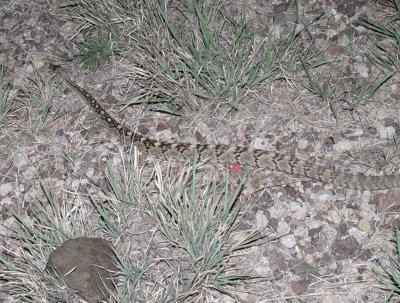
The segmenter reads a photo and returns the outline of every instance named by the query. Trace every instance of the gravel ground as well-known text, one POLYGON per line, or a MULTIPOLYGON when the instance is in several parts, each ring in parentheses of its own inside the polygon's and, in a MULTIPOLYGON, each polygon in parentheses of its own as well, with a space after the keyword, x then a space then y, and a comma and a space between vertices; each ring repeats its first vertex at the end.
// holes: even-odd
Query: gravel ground
MULTIPOLYGON (((349 190, 277 172, 254 170, 249 172, 248 181, 239 201, 246 202, 245 226, 252 228, 267 229, 274 235, 274 240, 251 249, 241 258, 241 266, 251 268, 253 273, 271 277, 269 281, 241 286, 234 299, 223 295, 203 300, 212 302, 384 302, 371 271, 375 259, 391 245, 388 240, 393 237, 393 228, 400 225, 400 192, 398 188, 375 192, 349 190)), ((32 202, 42 197, 41 184, 53 189, 78 206, 90 202, 87 196, 93 182, 104 187, 106 161, 112 158, 116 170, 122 169, 123 146, 118 137, 113 135, 72 91, 61 87, 47 86, 47 90, 36 90, 31 80, 36 70, 51 75, 50 63, 64 61, 63 54, 75 52, 72 42, 76 28, 74 22, 63 20, 56 1, 16 1, 0 1, 0 63, 6 66, 11 84, 10 96, 19 96, 15 111, 0 125, 0 242, 1 247, 13 250, 17 242, 9 237, 17 223, 12 211, 29 220, 32 202), (23 101, 24 89, 37 94, 37 102, 48 99, 52 104, 48 121, 39 123, 39 107, 23 101)), ((324 102, 293 80, 275 79, 248 93, 236 112, 228 111, 223 106, 216 109, 200 100, 193 109, 184 108, 182 118, 146 110, 146 105, 133 106, 120 110, 115 105, 124 99, 128 84, 123 80, 126 69, 122 62, 112 62, 95 71, 80 69, 78 64, 67 62, 68 67, 74 70, 74 80, 93 94, 125 124, 159 140, 235 144, 274 150, 353 173, 377 174, 398 172, 399 162, 396 158, 384 167, 376 165, 394 150, 393 136, 400 135, 398 120, 400 114, 398 78, 394 77, 379 90, 372 102, 348 111, 340 99, 324 102), (330 109, 336 107, 339 119, 335 120, 330 109)), ((366 58, 373 45, 369 32, 355 23, 362 15, 378 21, 385 18, 385 10, 381 3, 365 0, 351 1, 303 0, 297 2, 299 15, 303 23, 308 25, 317 45, 328 45, 327 54, 326 81, 341 78, 350 88, 354 79, 367 79, 377 74, 376 67, 366 58)), ((226 4, 234 13, 246 7, 246 18, 255 32, 261 36, 267 32, 278 37, 287 33, 296 22, 296 7, 293 1, 273 1, 250 0, 226 4)), ((140 163, 156 162, 164 168, 167 163, 140 156, 140 163)), ((7 292, 0 293, 0 302, 14 302, 7 292)), ((152 228, 137 221, 135 233, 152 228)), ((246 171, 233 172, 232 180, 236 182, 246 171)), ((123 251, 127 247, 117 242, 117 250, 123 251)), ((146 246, 145 239, 135 244, 146 246)), ((222 177, 225 169, 217 168, 222 177)))

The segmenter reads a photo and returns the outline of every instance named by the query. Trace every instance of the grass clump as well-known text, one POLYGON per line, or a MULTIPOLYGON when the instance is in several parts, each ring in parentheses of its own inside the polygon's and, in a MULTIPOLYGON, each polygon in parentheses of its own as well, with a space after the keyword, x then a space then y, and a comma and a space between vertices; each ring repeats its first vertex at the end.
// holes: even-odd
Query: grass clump
POLYGON ((27 128, 34 133, 45 129, 47 124, 51 121, 60 118, 60 112, 56 111, 52 113, 53 102, 59 92, 59 88, 61 84, 61 80, 40 71, 34 67, 31 75, 27 78, 27 82, 20 88, 19 94, 19 98, 25 106, 25 109, 27 113, 27 128))
MULTIPOLYGON (((125 67, 134 66, 129 76, 135 84, 135 88, 125 104, 140 103, 150 103, 153 109, 177 115, 182 106, 193 106, 191 95, 215 103, 216 107, 227 104, 229 109, 236 109, 246 95, 266 80, 276 77, 281 73, 285 76, 298 70, 301 57, 311 68, 313 60, 322 52, 303 40, 300 33, 294 30, 280 39, 273 39, 267 35, 262 38, 254 34, 243 14, 233 15, 229 7, 224 6, 224 2, 206 1, 152 1, 98 0, 94 1, 80 0, 74 7, 74 13, 88 26, 95 32, 107 32, 112 36, 117 34, 124 42, 124 51, 121 55, 125 67)), ((101 52, 90 52, 90 58, 94 57, 101 52)), ((86 46, 82 54, 89 53, 86 46)), ((107 45, 99 48, 110 49, 107 45)))
POLYGON ((381 284, 383 288, 389 292, 388 296, 385 298, 385 302, 399 302, 400 298, 400 230, 397 228, 395 235, 394 241, 395 247, 394 253, 385 253, 385 255, 379 262, 379 269, 375 273, 378 280, 381 284))
POLYGON ((14 100, 15 99, 10 98, 9 94, 10 90, 10 84, 6 81, 5 76, 6 78, 7 69, 4 65, 0 64, 0 124, 2 124, 10 113, 12 112, 12 107, 14 100))
POLYGON ((83 41, 76 43, 79 49, 79 53, 77 56, 85 67, 94 68, 99 68, 100 64, 110 59, 111 55, 120 54, 123 50, 122 46, 118 43, 116 39, 106 35, 102 36, 90 36, 86 37, 83 41))
MULTIPOLYGON (((171 266, 177 261, 170 261, 172 276, 180 283, 173 286, 170 292, 174 294, 174 301, 185 301, 200 295, 209 289, 224 293, 230 294, 229 287, 238 283, 255 279, 248 270, 238 268, 236 263, 230 261, 240 251, 259 244, 263 236, 259 231, 244 233, 240 236, 237 229, 243 218, 240 207, 236 202, 241 191, 243 183, 238 186, 234 192, 230 194, 227 179, 224 186, 220 186, 210 179, 204 180, 199 176, 196 168, 191 169, 180 174, 169 182, 165 182, 161 171, 156 172, 156 184, 160 194, 160 204, 153 205, 153 211, 156 215, 160 231, 172 246, 176 254, 180 255, 187 261, 177 266, 171 266)), ((211 174, 206 174, 209 179, 211 174)))
POLYGON ((375 43, 376 50, 372 50, 372 56, 370 56, 371 61, 382 67, 390 73, 399 72, 400 70, 400 20, 400 4, 399 0, 389 0, 388 5, 392 11, 388 14, 392 16, 385 19, 389 21, 379 22, 365 18, 361 18, 357 24, 360 25, 382 37, 387 38, 387 40, 381 43, 375 43))
MULTIPOLYGON (((165 92, 165 82, 169 82, 174 85, 168 89, 168 96, 172 96, 189 85, 191 90, 197 97, 214 102, 218 106, 226 103, 230 108, 235 109, 249 91, 254 89, 266 80, 277 76, 282 72, 287 73, 292 72, 300 57, 304 57, 307 63, 315 57, 316 51, 309 45, 300 47, 300 35, 293 30, 290 34, 277 41, 267 37, 257 37, 250 29, 244 16, 233 16, 223 7, 223 3, 217 3, 185 1, 177 3, 173 1, 169 4, 149 5, 144 9, 146 16, 137 35, 138 53, 144 58, 151 58, 144 67, 154 75, 153 81, 161 81, 155 85, 165 92), (176 88, 174 92, 170 92, 172 88, 176 88)), ((145 87, 155 87, 147 82, 145 87)), ((145 98, 141 101, 151 101, 145 98)))
POLYGON ((232 194, 227 179, 222 186, 213 181, 213 174, 201 172, 200 168, 193 167, 176 172, 172 168, 163 172, 159 166, 148 175, 138 168, 136 154, 121 162, 123 169, 117 171, 109 161, 106 182, 99 188, 93 187, 88 198, 76 197, 69 194, 58 195, 43 187, 43 197, 32 203, 29 218, 13 213, 16 223, 7 242, 14 244, 0 258, 0 264, 5 269, 0 272, 0 279, 6 293, 24 302, 37 302, 49 300, 68 302, 77 302, 77 294, 66 286, 62 277, 52 277, 44 272, 49 254, 66 240, 82 236, 107 238, 116 248, 116 255, 119 271, 118 282, 109 302, 169 302, 200 301, 205 296, 215 296, 214 292, 234 295, 233 286, 258 280, 251 273, 251 268, 239 265, 246 261, 238 254, 246 255, 246 249, 260 243, 263 237, 259 231, 239 231, 238 228, 244 217, 237 202, 243 184, 240 184, 232 194))
POLYGON ((49 300, 68 302, 74 295, 74 291, 67 288, 62 278, 55 278, 44 271, 47 259, 53 248, 60 246, 65 240, 91 233, 95 227, 88 222, 81 219, 85 216, 86 206, 78 207, 61 198, 46 188, 42 186, 43 197, 33 202, 30 216, 26 217, 13 212, 14 217, 17 223, 10 236, 15 247, 6 249, 6 253, 0 256, 0 264, 6 268, 0 271, 0 280, 6 292, 21 302, 45 302, 49 300))

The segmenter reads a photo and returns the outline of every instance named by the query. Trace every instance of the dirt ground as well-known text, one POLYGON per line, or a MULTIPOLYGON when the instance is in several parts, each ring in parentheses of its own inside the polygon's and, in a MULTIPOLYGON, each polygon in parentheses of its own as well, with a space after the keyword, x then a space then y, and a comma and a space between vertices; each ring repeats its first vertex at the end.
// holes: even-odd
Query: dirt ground
MULTIPOLYGON (((350 110, 340 96, 330 102, 323 101, 304 87, 299 80, 291 77, 271 79, 248 91, 234 112, 224 105, 206 102, 194 94, 188 96, 193 102, 191 107, 183 107, 180 116, 151 111, 143 104, 121 107, 116 105, 126 100, 131 85, 126 75, 139 71, 140 66, 126 65, 123 60, 111 60, 95 70, 84 68, 72 55, 78 53, 74 41, 81 39, 89 29, 68 15, 68 8, 60 7, 60 1, 0 1, 0 64, 7 68, 6 79, 11 82, 10 98, 15 98, 12 111, 0 124, 0 243, 2 257, 13 261, 12 251, 17 252, 22 249, 14 232, 19 223, 14 213, 29 222, 36 201, 43 198, 43 186, 56 192, 63 201, 77 208, 91 206, 90 195, 102 197, 99 193, 110 187, 107 183, 107 163, 110 159, 116 171, 124 171, 124 156, 129 148, 92 112, 75 92, 63 86, 50 84, 52 77, 51 63, 63 65, 71 72, 73 80, 93 94, 110 112, 127 126, 153 138, 170 142, 186 142, 234 144, 277 151, 351 173, 373 175, 399 173, 399 158, 390 156, 397 152, 393 138, 400 135, 399 77, 395 75, 378 90, 371 101, 350 110), (44 116, 43 101, 51 105, 44 116), (35 73, 46 75, 35 79, 35 73)), ((387 295, 373 274, 374 266, 382 255, 393 248, 394 227, 400 226, 400 188, 378 191, 361 191, 346 189, 279 172, 244 168, 240 170, 208 167, 209 172, 214 169, 221 182, 229 170, 235 185, 247 172, 247 181, 238 202, 243 204, 244 218, 240 228, 246 230, 260 229, 271 233, 273 240, 248 249, 233 258, 238 268, 245 268, 247 273, 268 278, 256 283, 242 283, 231 287, 232 297, 211 289, 183 302, 383 302, 387 295)), ((350 92, 354 79, 370 79, 379 75, 378 69, 368 58, 375 43, 380 40, 355 22, 362 16, 383 21, 389 9, 377 1, 283 0, 224 1, 233 13, 243 11, 252 31, 260 38, 267 33, 277 37, 287 34, 300 19, 310 32, 309 39, 315 39, 316 45, 326 45, 326 67, 322 67, 321 81, 341 80, 350 92)), ((141 208, 140 203, 132 214, 125 234, 111 240, 120 254, 137 261, 150 242, 164 250, 167 246, 150 219, 140 220, 135 215, 141 208)), ((166 171, 169 163, 142 154, 138 160, 144 176, 150 176, 155 165, 166 171)), ((0 302, 21 302, 11 286, 2 276, 0 288, 0 302)), ((156 295, 152 299, 150 283, 154 290, 166 278, 153 269, 154 282, 147 282, 148 294, 137 301, 157 302, 156 295)), ((95 218, 81 213, 80 223, 92 226, 92 236, 102 235, 95 218)), ((38 268, 45 265, 45 260, 38 260, 38 268)), ((168 247, 168 254, 173 255, 175 249, 168 247)), ((176 169, 181 164, 170 163, 176 169)), ((56 248, 47 246, 48 252, 56 248)), ((78 299, 72 295, 71 302, 78 299)))

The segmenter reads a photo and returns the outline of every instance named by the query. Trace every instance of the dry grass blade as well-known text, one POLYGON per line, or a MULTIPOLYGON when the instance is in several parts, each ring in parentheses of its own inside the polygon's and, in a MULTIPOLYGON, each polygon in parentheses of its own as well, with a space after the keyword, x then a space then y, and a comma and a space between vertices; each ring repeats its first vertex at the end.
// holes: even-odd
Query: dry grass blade
POLYGON ((250 90, 258 86, 262 82, 283 72, 292 72, 301 56, 306 62, 311 62, 321 51, 311 46, 305 46, 298 33, 292 31, 288 36, 276 41, 267 37, 260 41, 256 41, 254 33, 250 30, 244 15, 234 16, 224 9, 224 2, 206 1, 174 1, 170 2, 140 1, 133 4, 126 1, 102 0, 91 2, 81 0, 75 13, 96 31, 106 36, 119 36, 129 43, 124 44, 125 52, 121 52, 121 57, 135 65, 140 66, 141 72, 136 74, 134 79, 137 89, 124 104, 143 103, 154 104, 152 108, 158 111, 177 114, 183 105, 192 106, 187 97, 189 93, 203 99, 215 102, 216 106, 227 104, 232 108, 236 108, 250 90), (125 31, 126 27, 135 29, 133 33, 125 31))
POLYGON ((13 106, 14 99, 10 99, 9 95, 10 89, 10 85, 5 79, 7 71, 6 67, 4 65, 0 65, 0 124, 2 124, 10 113, 12 112, 12 104, 13 106))
POLYGON ((263 237, 260 231, 242 235, 238 238, 237 228, 242 219, 240 207, 236 202, 242 188, 243 183, 238 185, 233 194, 229 194, 228 179, 223 187, 218 186, 212 179, 212 174, 206 174, 206 180, 199 176, 196 167, 186 171, 182 171, 177 178, 172 177, 167 182, 159 169, 156 175, 156 185, 160 192, 160 203, 163 210, 155 203, 152 210, 156 214, 160 230, 166 239, 175 247, 179 248, 182 257, 186 259, 187 265, 181 267, 177 275, 183 279, 181 285, 173 291, 180 300, 199 295, 208 288, 212 288, 224 293, 229 293, 228 287, 240 281, 247 281, 255 278, 251 274, 238 270, 234 264, 227 261, 240 250, 248 248, 258 244, 263 237))
POLYGON ((374 273, 377 279, 380 283, 384 289, 386 289, 389 293, 387 298, 385 298, 385 302, 398 302, 400 299, 400 230, 397 229, 395 234, 394 245, 395 243, 395 248, 393 253, 387 253, 380 259, 378 264, 379 266, 374 273))
POLYGON ((19 98, 25 105, 25 109, 27 113, 27 129, 34 133, 39 132, 45 128, 48 123, 59 118, 61 114, 59 111, 52 112, 53 102, 58 93, 61 82, 56 78, 41 72, 34 67, 32 75, 20 90, 19 98))
POLYGON ((391 20, 384 22, 377 22, 366 18, 362 18, 356 23, 362 26, 371 31, 385 38, 388 38, 389 41, 384 41, 381 43, 375 43, 377 50, 372 50, 372 56, 370 56, 370 60, 375 63, 379 65, 387 70, 392 73, 400 71, 400 55, 399 57, 400 49, 400 11, 399 4, 398 0, 392 0, 392 5, 395 10, 391 12, 392 16, 391 20))
POLYGON ((18 223, 13 231, 12 238, 17 248, 7 250, 7 254, 0 257, 0 262, 7 269, 0 273, 0 280, 7 291, 23 302, 45 302, 48 300, 52 300, 68 302, 73 296, 74 292, 66 286, 62 278, 54 278, 43 271, 45 267, 48 257, 53 248, 59 246, 66 239, 80 236, 85 233, 90 234, 93 229, 89 222, 83 222, 85 207, 78 207, 56 196, 53 192, 42 187, 44 196, 42 199, 35 201, 31 207, 31 213, 29 217, 20 215, 16 213, 13 214, 18 223))

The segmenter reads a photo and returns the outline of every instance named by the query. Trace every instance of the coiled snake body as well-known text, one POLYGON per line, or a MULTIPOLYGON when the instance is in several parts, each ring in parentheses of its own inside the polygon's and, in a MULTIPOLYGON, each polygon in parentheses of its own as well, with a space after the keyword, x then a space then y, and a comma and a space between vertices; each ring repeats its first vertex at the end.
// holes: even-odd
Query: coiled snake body
POLYGON ((131 139, 134 144, 143 152, 147 153, 160 158, 181 160, 192 159, 198 162, 209 162, 225 164, 228 163, 232 164, 236 163, 241 165, 282 171, 294 175, 305 176, 326 183, 333 184, 341 187, 364 190, 377 190, 391 188, 400 186, 400 176, 394 175, 372 176, 364 176, 348 174, 322 166, 303 160, 290 157, 276 152, 231 145, 223 145, 175 143, 170 143, 154 140, 128 129, 108 114, 92 95, 72 81, 62 72, 62 76, 70 87, 80 93, 85 100, 103 120, 105 120, 110 128, 117 130, 122 137, 131 139))

